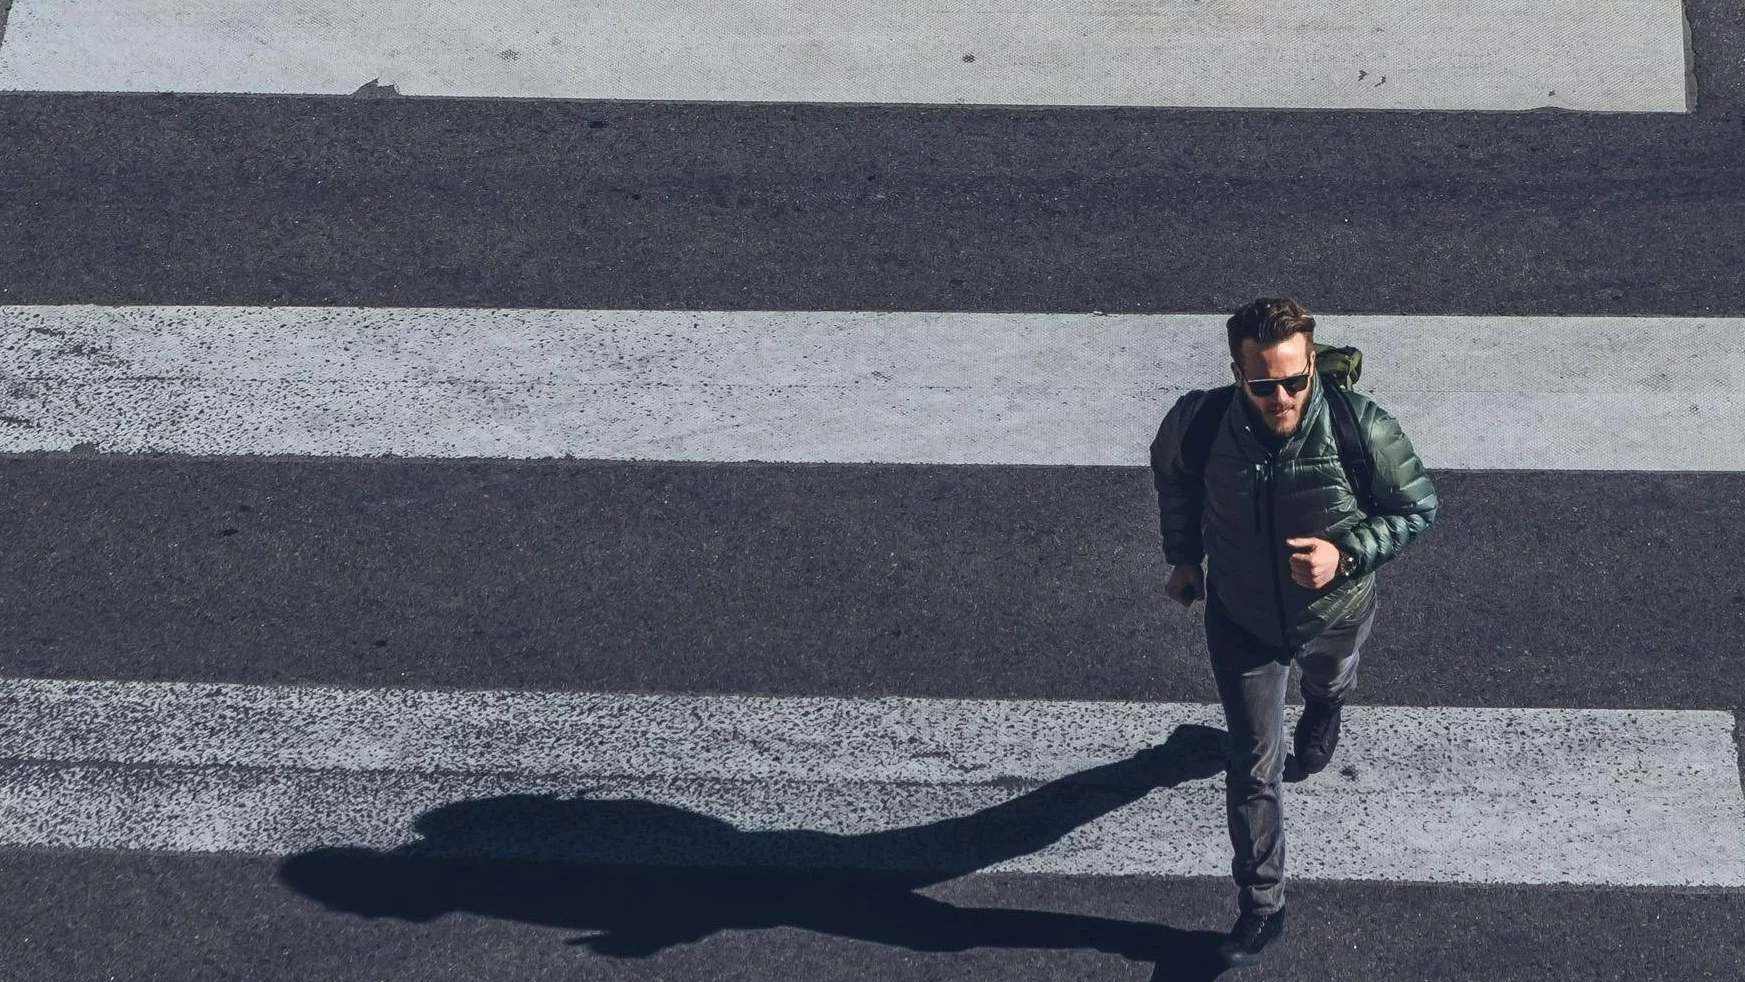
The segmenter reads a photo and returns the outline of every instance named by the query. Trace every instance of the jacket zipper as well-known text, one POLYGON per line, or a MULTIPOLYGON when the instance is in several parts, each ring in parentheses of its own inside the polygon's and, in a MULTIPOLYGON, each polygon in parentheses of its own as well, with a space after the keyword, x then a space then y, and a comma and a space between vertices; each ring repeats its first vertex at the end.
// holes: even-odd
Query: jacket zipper
POLYGON ((1282 585, 1279 574, 1279 557, 1276 530, 1276 486, 1274 466, 1276 462, 1276 454, 1269 454, 1266 469, 1267 496, 1266 500, 1269 549, 1269 561, 1272 568, 1272 576, 1275 594, 1276 610, 1281 633, 1281 644, 1288 644, 1288 631, 1286 623, 1282 585))

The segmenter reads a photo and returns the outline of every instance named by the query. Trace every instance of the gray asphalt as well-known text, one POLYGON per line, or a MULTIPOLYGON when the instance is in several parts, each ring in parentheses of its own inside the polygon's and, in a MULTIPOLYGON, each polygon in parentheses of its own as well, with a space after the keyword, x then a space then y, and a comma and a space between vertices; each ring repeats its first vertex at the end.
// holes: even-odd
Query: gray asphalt
MULTIPOLYGON (((1687 116, 963 109, 0 94, 0 303, 199 303, 827 309, 1208 311, 1280 290, 1329 312, 1745 315, 1737 264, 1745 223, 1745 11, 1726 0, 1687 3, 1696 47, 1697 111, 1687 116)), ((152 459, 66 454, 0 458, 0 672, 22 676, 791 694, 1213 700, 1198 616, 1167 605, 1148 474, 1143 469, 152 459)), ((926 892, 951 904, 1012 913, 954 913, 853 878, 834 879, 839 899, 796 911, 781 881, 608 870, 430 870, 461 914, 413 924, 328 911, 286 884, 274 860, 0 850, 0 979, 857 978, 1204 978, 1191 962, 1234 913, 1228 882, 975 876, 926 892), (687 927, 706 938, 642 958, 564 942, 603 927, 632 949, 687 927)), ((1745 582, 1734 573, 1745 539, 1742 475, 1433 471, 1445 508, 1433 530, 1381 574, 1382 605, 1359 695, 1370 703, 1745 709, 1745 582)), ((1745 954, 1745 897, 1738 893, 1293 883, 1291 933, 1251 979, 1738 979, 1745 954)))
MULTIPOLYGON (((8 912, 12 952, 2 973, 16 979, 325 979, 366 982, 390 979, 833 980, 1081 979, 1192 982, 1220 977, 1203 957, 1234 918, 1228 884, 1217 880, 976 876, 916 894, 890 890, 874 878, 824 880, 836 898, 798 910, 785 896, 794 885, 765 875, 481 866, 421 871, 419 894, 400 898, 428 921, 338 915, 284 886, 274 860, 62 852, 7 857, 0 865, 0 892, 33 898, 8 912)), ((1652 979, 1737 979, 1745 954, 1745 894, 1293 882, 1285 937, 1270 948, 1265 964, 1223 973, 1225 979, 1454 980, 1603 982, 1652 979)), ((802 885, 807 897, 830 896, 815 879, 802 885)))
MULTIPOLYGON (((35 676, 670 692, 1214 701, 1198 605, 1187 611, 1166 600, 1154 491, 1146 468, 690 464, 608 462, 205 460, 69 455, 16 456, 0 466, 0 522, 9 532, 0 559, 0 641, 9 674, 35 676)), ((1744 707, 1737 639, 1745 634, 1745 581, 1724 574, 1745 551, 1745 479, 1739 475, 1431 471, 1444 505, 1433 528, 1378 574, 1382 610, 1360 682, 1366 701, 1385 704, 1730 709, 1744 707)))
POLYGON ((1686 5, 1694 36, 1697 111, 1683 114, 1076 110, 683 104, 325 97, 0 95, 0 278, 10 302, 430 305, 683 308, 1197 311, 1226 309, 1270 291, 1290 292, 1329 312, 1742 314, 1737 260, 1745 198, 1744 11, 1732 0, 1696 0, 1686 5))

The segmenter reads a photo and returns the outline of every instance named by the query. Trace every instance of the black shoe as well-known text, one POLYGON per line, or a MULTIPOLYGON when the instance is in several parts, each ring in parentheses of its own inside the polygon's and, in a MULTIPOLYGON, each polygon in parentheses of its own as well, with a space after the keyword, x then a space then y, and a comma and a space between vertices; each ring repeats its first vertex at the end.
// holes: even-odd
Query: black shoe
POLYGON ((1228 966, 1244 966, 1259 962, 1259 954, 1270 942, 1282 934, 1284 926, 1284 907, 1269 916, 1250 912, 1241 915, 1227 938, 1219 947, 1219 952, 1228 966))
POLYGON ((1304 709, 1294 732, 1294 752, 1305 774, 1315 774, 1326 767, 1337 745, 1340 727, 1341 704, 1310 700, 1305 702, 1304 709))

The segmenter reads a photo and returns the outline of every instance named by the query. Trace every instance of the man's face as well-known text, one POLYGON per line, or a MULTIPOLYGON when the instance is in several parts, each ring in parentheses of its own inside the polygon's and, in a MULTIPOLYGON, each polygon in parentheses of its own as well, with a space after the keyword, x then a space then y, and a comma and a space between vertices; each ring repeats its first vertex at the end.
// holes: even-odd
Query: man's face
POLYGON ((1251 339, 1242 341, 1242 361, 1240 367, 1233 362, 1232 370, 1243 396, 1258 412, 1272 432, 1283 437, 1294 433, 1310 395, 1310 386, 1293 395, 1282 385, 1276 386, 1268 397, 1256 397, 1242 380, 1279 379, 1313 370, 1313 355, 1308 337, 1300 333, 1266 347, 1251 339))

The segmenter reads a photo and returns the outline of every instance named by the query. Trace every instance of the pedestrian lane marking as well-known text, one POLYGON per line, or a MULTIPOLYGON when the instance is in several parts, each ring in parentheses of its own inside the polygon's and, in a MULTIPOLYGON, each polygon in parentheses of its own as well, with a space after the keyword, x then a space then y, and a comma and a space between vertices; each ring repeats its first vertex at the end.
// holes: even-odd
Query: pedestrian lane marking
MULTIPOLYGON (((1163 412, 1185 391, 1231 382, 1223 314, 992 313, 183 306, 12 305, 0 310, 0 452, 66 451, 243 455, 634 459, 668 461, 1142 466, 1163 412)), ((1716 354, 1713 338, 1745 335, 1745 317, 1547 317, 1318 314, 1317 340, 1364 351, 1361 390, 1397 418, 1427 467, 1440 469, 1745 472, 1745 361, 1716 354)))
POLYGON ((1681 0, 1292 0, 981 0, 973 4, 847 0, 804 4, 791 0, 606 0, 578 5, 522 0, 428 3, 253 0, 13 0, 0 51, 0 89, 42 91, 349 94, 368 84, 394 87, 402 95, 636 100, 1359 109, 1689 111, 1686 25, 1681 0))
MULTIPOLYGON (((547 803, 563 822, 499 837, 492 854, 592 862, 852 866, 950 865, 973 852, 975 870, 1083 875, 1222 876, 1229 872, 1222 775, 1219 707, 1192 703, 651 695, 12 679, 0 683, 0 845, 281 855, 334 845, 389 849, 417 842, 433 811, 547 803), (688 846, 646 825, 652 813, 686 818, 674 827, 714 831, 688 846), (741 836, 723 852, 724 832, 806 832, 805 836, 741 836)), ((1719 711, 1351 706, 1332 767, 1284 789, 1291 876, 1312 879, 1633 886, 1745 887, 1745 809, 1729 713, 1719 711)))

